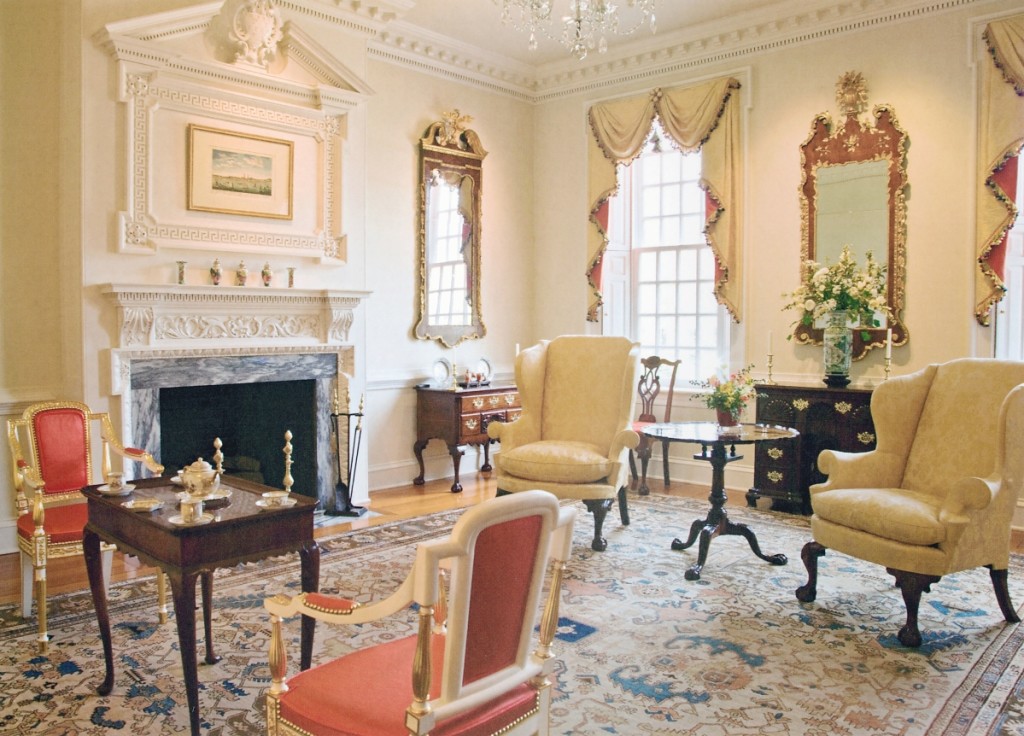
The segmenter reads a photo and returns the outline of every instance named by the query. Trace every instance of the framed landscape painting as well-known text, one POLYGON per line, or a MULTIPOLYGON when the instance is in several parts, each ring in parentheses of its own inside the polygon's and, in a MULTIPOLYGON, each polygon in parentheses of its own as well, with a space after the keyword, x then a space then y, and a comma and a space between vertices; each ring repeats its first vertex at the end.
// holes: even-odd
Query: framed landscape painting
POLYGON ((188 166, 187 205, 188 210, 289 220, 293 218, 293 141, 283 140, 189 124, 188 129, 188 166))

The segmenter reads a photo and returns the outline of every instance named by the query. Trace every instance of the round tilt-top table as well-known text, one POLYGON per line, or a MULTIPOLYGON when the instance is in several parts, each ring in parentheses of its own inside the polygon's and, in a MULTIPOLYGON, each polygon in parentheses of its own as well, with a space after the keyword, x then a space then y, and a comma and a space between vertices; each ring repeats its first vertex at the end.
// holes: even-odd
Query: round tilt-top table
POLYGON ((743 424, 725 431, 713 422, 654 423, 642 429, 643 433, 653 439, 699 444, 702 450, 693 458, 710 462, 712 469, 712 480, 709 500, 711 507, 706 518, 696 520, 692 523, 687 541, 683 542, 677 538, 670 544, 673 550, 687 549, 700 537, 698 561, 685 572, 686 580, 699 580, 706 561, 711 541, 715 536, 738 535, 746 539, 755 555, 773 565, 785 565, 789 561, 784 554, 766 555, 762 553, 754 532, 745 524, 730 521, 724 507, 727 501, 724 482, 724 468, 729 463, 743 458, 736 453, 736 445, 796 438, 799 433, 792 428, 769 425, 743 424))

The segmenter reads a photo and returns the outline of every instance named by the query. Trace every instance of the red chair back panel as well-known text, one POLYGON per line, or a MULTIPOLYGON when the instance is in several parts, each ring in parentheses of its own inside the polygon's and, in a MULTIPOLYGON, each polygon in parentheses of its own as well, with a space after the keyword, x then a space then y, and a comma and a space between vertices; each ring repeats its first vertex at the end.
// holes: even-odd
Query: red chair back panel
POLYGON ((473 570, 473 579, 468 620, 463 682, 467 684, 515 663, 528 601, 542 524, 541 516, 528 516, 494 525, 481 532, 476 543, 473 570))
POLYGON ((71 408, 47 409, 34 416, 34 431, 40 471, 47 493, 57 493, 80 489, 89 483, 88 470, 89 466, 86 417, 82 412, 71 408))

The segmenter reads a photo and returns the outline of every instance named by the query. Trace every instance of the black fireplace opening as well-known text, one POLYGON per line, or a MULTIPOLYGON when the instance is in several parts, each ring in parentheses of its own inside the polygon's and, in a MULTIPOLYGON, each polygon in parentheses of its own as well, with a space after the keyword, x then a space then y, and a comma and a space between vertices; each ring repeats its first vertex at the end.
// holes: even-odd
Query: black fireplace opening
POLYGON ((286 430, 292 433, 292 492, 317 498, 317 481, 316 380, 296 380, 237 384, 160 388, 159 399, 161 461, 170 473, 193 462, 200 457, 214 465, 214 438, 221 438, 225 474, 250 479, 278 489, 284 489, 285 460, 284 451, 286 430))

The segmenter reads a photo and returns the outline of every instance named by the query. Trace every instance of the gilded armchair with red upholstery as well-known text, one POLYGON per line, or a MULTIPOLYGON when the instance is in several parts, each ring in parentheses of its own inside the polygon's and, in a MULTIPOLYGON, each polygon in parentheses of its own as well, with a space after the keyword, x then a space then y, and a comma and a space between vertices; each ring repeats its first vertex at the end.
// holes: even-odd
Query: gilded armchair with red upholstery
POLYGON ((448 537, 419 544, 411 573, 392 596, 371 605, 315 593, 269 598, 264 603, 271 615, 272 635, 269 658, 272 682, 267 698, 268 733, 273 735, 396 736, 427 734, 443 736, 547 734, 553 658, 551 645, 557 624, 562 573, 570 551, 575 510, 560 507, 556 497, 544 491, 530 491, 489 500, 465 511, 448 537), (412 603, 417 605, 417 634, 360 649, 285 679, 286 669, 281 619, 301 613, 329 624, 361 624, 406 610, 412 603), (450 595, 446 596, 441 576, 442 567, 450 572, 450 595), (541 614, 539 602, 548 576, 548 594, 541 614), (540 612, 540 632, 534 648, 534 629, 540 612))
MULTIPOLYGON (((91 412, 85 404, 69 401, 49 401, 28 406, 19 419, 7 420, 8 442, 12 458, 13 484, 18 515, 17 532, 20 555, 22 616, 30 616, 34 588, 38 622, 38 639, 40 652, 46 651, 48 640, 46 608, 46 568, 48 559, 82 555, 83 530, 87 520, 87 505, 79 489, 107 478, 111 471, 110 449, 127 460, 141 462, 155 474, 163 473, 163 467, 145 450, 124 447, 117 438, 107 413, 91 412), (94 479, 92 428, 98 422, 102 444, 100 455, 102 476, 94 479)), ((113 547, 105 546, 103 556, 105 581, 109 581, 113 547)), ((159 573, 161 621, 166 620, 163 576, 159 573)))

